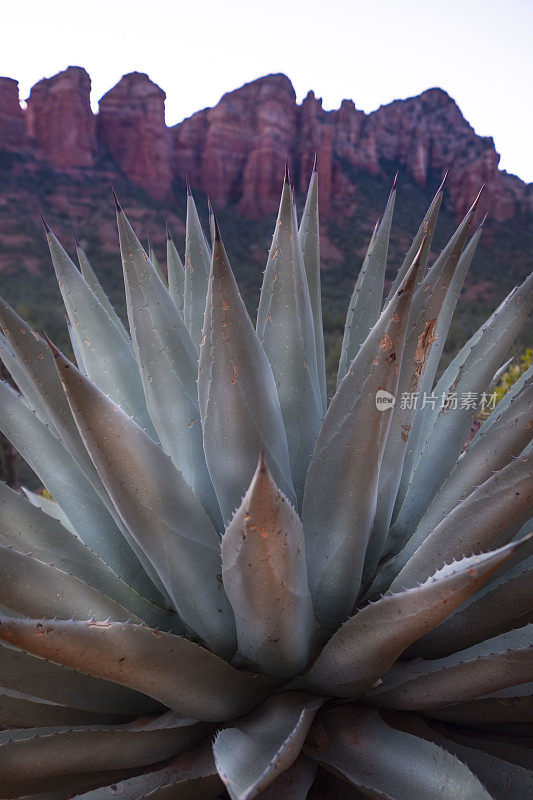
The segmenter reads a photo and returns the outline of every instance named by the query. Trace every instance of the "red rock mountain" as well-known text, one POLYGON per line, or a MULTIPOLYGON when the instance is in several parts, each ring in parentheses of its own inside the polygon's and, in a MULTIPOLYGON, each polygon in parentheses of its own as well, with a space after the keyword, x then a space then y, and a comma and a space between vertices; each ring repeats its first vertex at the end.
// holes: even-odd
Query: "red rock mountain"
POLYGON ((443 89, 432 88, 413 98, 395 101, 367 115, 346 99, 337 110, 326 111, 312 92, 298 105, 291 81, 283 74, 268 75, 224 95, 215 107, 204 109, 170 128, 165 125, 165 92, 141 72, 130 73, 101 98, 97 115, 90 108, 91 77, 81 67, 70 67, 56 76, 39 81, 31 90, 26 109, 21 108, 16 80, 0 77, 0 251, 1 293, 34 312, 35 324, 42 318, 43 308, 56 302, 52 281, 40 279, 49 262, 37 221, 41 210, 68 247, 72 226, 81 235, 112 294, 121 302, 117 265, 117 238, 109 187, 114 184, 140 236, 150 235, 160 258, 164 256, 164 223, 166 219, 182 245, 185 175, 204 206, 208 194, 219 213, 235 268, 254 301, 265 260, 285 164, 288 159, 300 208, 314 157, 318 153, 325 300, 340 307, 359 266, 377 215, 382 211, 394 173, 400 171, 399 195, 389 257, 391 275, 399 262, 445 170, 449 172, 439 247, 477 194, 482 183, 487 184, 479 211, 490 215, 466 293, 467 299, 493 303, 531 268, 527 256, 533 240, 533 187, 498 169, 499 158, 491 138, 478 136, 443 89))
POLYGON ((100 153, 107 153, 118 171, 157 200, 171 200, 175 182, 182 184, 186 172, 192 187, 209 194, 218 207, 234 202, 245 216, 261 217, 275 210, 279 197, 279 181, 287 158, 301 190, 305 188, 315 151, 320 159, 321 211, 326 219, 332 212, 349 212, 357 197, 357 185, 349 173, 350 167, 376 175, 383 171, 383 163, 402 168, 421 186, 450 168, 449 193, 456 217, 461 216, 482 183, 486 184, 483 206, 499 222, 533 211, 532 187, 498 169, 499 158, 491 138, 477 136, 453 100, 442 89, 430 89, 415 98, 395 101, 370 114, 359 111, 351 100, 344 100, 338 110, 327 111, 311 91, 299 106, 290 80, 283 74, 265 76, 223 96, 216 107, 205 109, 169 129, 164 121, 165 92, 142 73, 129 73, 101 99, 96 117, 90 107, 90 76, 81 67, 71 67, 52 78, 41 80, 32 88, 25 113, 20 108, 15 80, 0 77, 0 148, 16 152, 31 152, 36 159, 65 172, 81 169, 93 169, 100 153))

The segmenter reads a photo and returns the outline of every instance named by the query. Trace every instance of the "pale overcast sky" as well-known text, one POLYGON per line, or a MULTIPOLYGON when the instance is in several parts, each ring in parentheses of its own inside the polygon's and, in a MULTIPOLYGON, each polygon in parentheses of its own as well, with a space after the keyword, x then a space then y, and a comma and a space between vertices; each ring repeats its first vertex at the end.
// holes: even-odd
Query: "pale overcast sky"
POLYGON ((247 0, 9 0, 1 0, 2 42, 0 53, 0 74, 19 79, 22 99, 26 98, 33 83, 71 65, 85 66, 93 80, 92 105, 127 72, 144 71, 167 92, 167 124, 173 124, 202 108, 216 104, 222 94, 265 74, 284 71, 291 79, 300 101, 311 88, 323 101, 325 109, 337 108, 343 98, 352 98, 358 108, 368 112, 394 99, 412 96, 432 86, 442 86, 456 101, 479 135, 493 135, 503 168, 533 182, 533 115, 531 97, 533 78, 533 0, 298 0, 247 0))

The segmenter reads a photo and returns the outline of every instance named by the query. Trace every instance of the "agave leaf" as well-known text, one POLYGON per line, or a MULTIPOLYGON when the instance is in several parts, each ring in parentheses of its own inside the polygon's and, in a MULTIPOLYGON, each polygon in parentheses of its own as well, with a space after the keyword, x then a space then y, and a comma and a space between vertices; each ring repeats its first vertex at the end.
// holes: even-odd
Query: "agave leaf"
POLYGON ((430 502, 456 463, 478 410, 462 402, 468 392, 478 395, 485 390, 494 371, 501 362, 517 334, 533 303, 533 274, 526 279, 520 289, 512 293, 478 333, 474 335, 472 344, 448 368, 435 388, 435 397, 451 399, 454 394, 458 400, 457 408, 437 408, 429 416, 434 420, 429 433, 422 435, 420 447, 421 451, 404 501, 390 535, 395 547, 394 553, 410 537, 430 502))
POLYGON ((511 544, 491 553, 466 559, 452 567, 445 567, 419 587, 393 595, 388 595, 362 609, 349 619, 333 635, 310 669, 298 683, 306 688, 341 697, 356 696, 371 688, 410 644, 433 628, 448 616, 482 585, 523 543, 511 544))
POLYGON ((222 540, 222 570, 224 585, 235 615, 239 656, 260 672, 282 678, 291 677, 303 669, 307 662, 315 627, 311 597, 308 587, 302 525, 296 513, 276 485, 261 455, 256 472, 239 508, 227 528, 222 540))
POLYGON ((432 743, 389 726, 375 710, 346 705, 330 708, 322 712, 311 730, 305 752, 322 766, 341 776, 363 792, 364 796, 384 798, 388 800, 411 800, 414 796, 421 800, 433 800, 439 796, 450 800, 493 800, 479 781, 459 759, 432 743))
POLYGON ((368 701, 377 705, 397 709, 416 710, 433 709, 468 700, 527 681, 531 678, 533 662, 533 650, 531 646, 532 624, 523 628, 507 632, 462 651, 440 659, 426 661, 419 659, 394 666, 387 674, 380 685, 366 695, 368 701))
POLYGON ((390 305, 385 309, 352 363, 330 404, 319 435, 307 477, 303 506, 303 515, 309 583, 318 620, 326 626, 336 627, 345 620, 352 610, 359 591, 365 549, 374 517, 379 469, 390 420, 390 409, 377 410, 377 392, 395 394, 414 282, 413 272, 418 266, 416 259, 390 305))
POLYGON ((126 769, 142 766, 174 756, 187 747, 193 745, 205 734, 206 726, 197 724, 191 720, 183 720, 172 711, 149 720, 111 726, 71 727, 22 729, 0 732, 0 763, 4 791, 20 791, 28 783, 33 787, 40 781, 43 789, 47 789, 47 781, 61 775, 122 768, 126 769))
POLYGON ((383 551, 401 481, 404 459, 411 447, 411 431, 416 419, 415 403, 402 403, 401 398, 430 392, 458 296, 481 234, 481 225, 461 256, 459 248, 463 243, 476 208, 475 204, 414 295, 407 338, 400 373, 397 394, 401 401, 395 404, 380 473, 376 514, 365 562, 365 578, 372 578, 383 551))
MULTIPOLYGON (((459 744, 463 744, 467 747, 471 747, 509 762, 533 771, 533 752, 527 745, 527 740, 522 740, 518 737, 505 736, 504 734, 494 737, 487 736, 480 732, 470 731, 466 733, 443 726, 439 726, 438 730, 449 739, 459 744)), ((435 731, 435 723, 430 728, 435 731)))
POLYGON ((47 228, 47 239, 62 296, 88 377, 104 392, 112 397, 114 401, 124 407, 151 436, 155 437, 155 432, 146 408, 141 381, 132 349, 94 293, 51 231, 47 228))
POLYGON ((100 496, 105 493, 94 467, 80 437, 54 364, 54 358, 44 338, 35 331, 4 301, 0 297, 0 323, 22 370, 45 411, 47 418, 53 423, 52 431, 57 433, 70 453, 100 496))
POLYGON ((320 395, 322 402, 322 415, 326 412, 327 404, 325 357, 322 314, 319 229, 318 186, 318 174, 315 163, 310 180, 304 209, 299 230, 299 237, 309 292, 315 336, 315 346, 317 362, 317 371, 320 395))
POLYGON ((151 242, 149 237, 148 242, 148 257, 154 269, 156 274, 166 288, 166 282, 165 277, 156 255, 152 247, 151 242))
POLYGON ((299 755, 295 762, 284 772, 270 784, 268 788, 259 795, 260 800, 279 800, 280 797, 284 800, 306 800, 308 793, 317 773, 317 764, 310 759, 303 755, 299 755))
POLYGON ((143 800, 148 797, 152 800, 210 800, 221 793, 223 785, 217 773, 210 744, 206 743, 193 751, 184 753, 174 758, 164 767, 108 785, 81 795, 78 800, 108 800, 110 794, 118 794, 122 800, 143 800))
POLYGON ((26 376, 7 338, 2 334, 0 334, 0 358, 4 366, 11 376, 24 400, 31 410, 35 412, 37 416, 44 424, 48 424, 55 433, 55 430, 49 418, 37 393, 26 376))
MULTIPOLYGON (((347 373, 351 363, 377 321, 381 310, 390 232, 396 196, 396 177, 383 215, 363 264, 352 294, 347 313, 337 378, 338 385, 347 373)), ((420 246, 414 255, 419 254, 420 246)))
MULTIPOLYGON (((0 684, 4 690, 42 700, 57 705, 92 713, 134 716, 145 714, 152 714, 160 710, 161 706, 154 699, 115 683, 100 679, 33 656, 27 653, 2 644, 0 648, 0 684)), ((32 630, 36 630, 34 620, 30 624, 32 630)))
POLYGON ((482 551, 498 540, 509 540, 529 518, 533 501, 533 472, 531 468, 533 453, 513 460, 493 475, 461 502, 438 524, 413 553, 390 585, 392 591, 413 586, 452 559, 457 559, 469 553, 482 551))
POLYGON ((293 481, 297 499, 300 505, 307 471, 322 418, 322 402, 318 378, 315 334, 309 290, 294 215, 291 189, 286 176, 284 183, 276 225, 262 283, 256 330, 272 367, 287 436, 293 481))
POLYGON ((413 261, 421 246, 423 245, 421 257, 421 274, 424 273, 429 255, 440 208, 442 201, 445 182, 447 177, 446 173, 436 193, 405 257, 392 284, 387 297, 385 301, 384 306, 391 300, 399 285, 413 261))
MULTIPOLYGON (((425 409, 420 409, 415 418, 411 436, 413 447, 408 450, 404 463, 402 479, 395 506, 393 519, 396 519, 408 489, 414 470, 440 410, 440 405, 448 396, 450 387, 455 388, 454 383, 462 366, 474 347, 478 345, 486 329, 492 325, 505 308, 507 304, 515 298, 517 291, 517 287, 515 287, 480 328, 473 334, 452 360, 433 389, 433 395, 439 398, 440 402, 427 403, 425 409), (417 444, 414 446, 415 438, 417 444)), ((450 407, 453 407, 453 393, 450 402, 450 407)))
POLYGON ((78 342, 74 334, 72 326, 69 318, 65 315, 65 322, 69 336, 69 338, 74 357, 74 360, 78 368, 82 372, 85 374, 87 373, 83 364, 83 360, 81 356, 81 352, 78 345, 78 342))
POLYGON ((221 586, 219 538, 206 512, 190 487, 158 445, 129 417, 75 368, 55 349, 56 364, 80 433, 106 488, 125 524, 156 570, 176 609, 185 623, 216 651, 227 656, 234 651, 235 632, 232 610, 221 586))
MULTIPOLYGON (((122 580, 91 550, 76 536, 61 524, 24 499, 0 481, 0 544, 12 546, 21 553, 30 553, 40 561, 54 564, 59 569, 76 577, 115 601, 150 625, 155 626, 181 634, 184 628, 177 615, 163 611, 133 590, 122 580)), ((45 498, 39 498, 51 506, 58 505, 45 498)))
MULTIPOLYGON (((7 333, 20 365, 39 397, 46 412, 47 417, 53 421, 52 432, 57 432, 66 448, 79 466, 87 479, 139 560, 157 587, 161 588, 157 578, 150 569, 143 554, 131 539, 113 505, 87 452, 74 421, 57 372, 52 354, 42 337, 30 328, 7 304, 3 303, 0 307, 0 321, 7 333)), ((155 599, 159 599, 145 575, 141 575, 136 585, 155 599)))
POLYGON ((239 721, 233 727, 225 729, 218 734, 213 744, 213 752, 218 772, 232 800, 252 800, 260 795, 276 778, 293 764, 299 754, 313 720, 323 701, 319 698, 295 692, 286 692, 271 697, 247 717, 239 721))
POLYGON ((82 725, 110 725, 121 721, 117 715, 96 713, 68 707, 8 690, 0 687, 0 725, 4 727, 19 728, 25 728, 82 725))
POLYGON ((134 350, 140 369, 147 407, 163 449, 194 491, 215 523, 220 526, 221 522, 217 501, 205 462, 197 394, 197 353, 184 323, 173 301, 143 249, 123 211, 117 209, 117 216, 125 284, 128 315, 134 350))
POLYGON ((86 791, 107 784, 111 784, 130 775, 138 774, 143 768, 138 767, 125 770, 107 770, 96 772, 70 774, 48 778, 45 785, 46 789, 43 792, 43 782, 39 779, 26 781, 23 790, 16 792, 17 797, 23 796, 25 800, 63 800, 67 797, 73 797, 81 791, 86 791))
POLYGON ((491 423, 483 427, 442 485, 417 527, 413 535, 393 561, 378 575, 375 588, 379 590, 389 585, 394 578, 424 541, 447 515, 449 514, 479 486, 489 479, 492 473, 505 467, 511 459, 518 456, 531 439, 531 423, 533 415, 533 367, 524 374, 506 396, 511 395, 503 408, 500 402, 487 421, 491 423))
POLYGON ((224 521, 228 520, 239 505, 254 473, 259 452, 262 448, 276 483, 293 504, 295 500, 291 477, 287 443, 278 396, 270 365, 253 327, 239 292, 217 228, 209 286, 204 327, 205 339, 200 351, 198 386, 199 401, 207 465, 214 485, 224 521))
MULTIPOLYGON (((109 317, 115 324, 124 339, 130 344, 130 337, 123 324, 106 294, 91 265, 84 249, 76 238, 76 246, 77 256, 83 278, 91 289, 107 313, 109 317)), ((75 335, 74 341, 78 341, 75 335)))
POLYGON ((167 227, 167 260, 168 282, 168 290, 173 301, 182 316, 183 314, 185 273, 183 265, 177 249, 167 227))
MULTIPOLYGON (((465 243, 483 188, 482 188, 466 216, 428 273, 427 278, 419 288, 419 304, 424 305, 424 294, 436 280, 441 282, 440 290, 446 290, 446 295, 438 321, 432 333, 435 338, 435 342, 429 352, 426 365, 418 386, 419 400, 414 404, 419 408, 414 416, 409 436, 409 443, 405 453, 401 480, 396 499, 393 518, 396 517, 406 494, 423 445, 437 415, 444 388, 440 386, 433 392, 435 378, 458 299, 480 238, 486 216, 461 254, 461 250, 465 243), (443 275, 439 273, 447 260, 456 265, 451 274, 446 268, 443 275), (437 403, 428 402, 424 407, 424 398, 433 394, 439 398, 437 403), (459 262, 455 259, 460 255, 459 262)), ((470 341, 452 363, 458 363, 467 356, 470 349, 480 335, 481 329, 470 341)), ((489 384, 485 384, 480 389, 485 390, 489 384)))
MULTIPOLYGON (((66 515, 57 502, 43 495, 35 493, 22 485, 21 490, 24 495, 31 505, 41 510, 48 516, 59 522, 61 526, 74 535, 75 539, 80 541, 71 524, 66 515)), ((6 485, 2 484, 2 488, 0 495, 4 500, 4 488, 9 490, 15 497, 21 500, 21 496, 9 489, 6 485)), ((22 513, 23 506, 20 506, 21 511, 18 513, 22 513)), ((23 530, 16 532, 22 534, 23 530)), ((41 518, 39 516, 39 523, 41 518)))
POLYGON ((127 620, 133 617, 137 623, 142 621, 119 604, 80 579, 51 565, 38 560, 29 554, 23 554, 10 547, 0 545, 0 604, 34 618, 44 615, 49 618, 59 617, 65 619, 86 614, 100 618, 110 617, 116 620, 127 620))
POLYGON ((221 721, 234 718, 247 712, 273 682, 257 676, 240 672, 192 641, 170 633, 160 632, 144 626, 115 622, 45 620, 39 621, 1 617, 0 622, 0 639, 33 654, 131 688, 148 695, 185 716, 204 721, 221 721))
POLYGON ((75 462, 57 438, 25 405, 7 383, 0 382, 0 428, 13 445, 32 468, 52 496, 58 501, 81 540, 90 547, 116 572, 130 585, 144 592, 150 593, 149 582, 138 560, 93 489, 75 462))
MULTIPOLYGON (((491 797, 495 800, 507 800, 512 792, 512 797, 518 800, 526 800, 530 797, 533 790, 533 773, 528 769, 512 763, 507 760, 497 757, 494 753, 488 754, 478 749, 474 746, 467 746, 464 742, 460 742, 449 736, 446 730, 436 730, 428 725, 417 716, 409 715, 408 726, 407 730, 441 747, 462 761, 482 783, 490 793, 491 797)), ((403 715, 401 722, 405 722, 407 715, 403 715)))
POLYGON ((194 344, 198 349, 202 336, 202 329, 210 269, 211 257, 199 219, 195 203, 189 188, 187 194, 187 209, 185 247, 184 308, 183 312, 184 320, 194 344))
POLYGON ((464 649, 512 628, 519 627, 533 622, 533 556, 522 564, 487 584, 482 591, 475 594, 458 610, 436 628, 414 643, 409 650, 409 655, 427 658, 439 658, 464 649))
POLYGON ((469 727, 482 724, 520 723, 531 724, 533 720, 533 714, 532 683, 521 686, 514 686, 502 691, 493 693, 479 698, 442 707, 424 712, 430 717, 450 723, 469 727))

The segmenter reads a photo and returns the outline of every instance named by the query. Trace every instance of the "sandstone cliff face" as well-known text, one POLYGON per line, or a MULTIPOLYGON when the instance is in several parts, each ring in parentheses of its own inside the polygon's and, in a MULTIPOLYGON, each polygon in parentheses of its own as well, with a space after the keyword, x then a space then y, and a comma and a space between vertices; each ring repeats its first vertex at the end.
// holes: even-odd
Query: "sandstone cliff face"
POLYGON ((4 149, 9 151, 23 149, 27 144, 26 126, 23 112, 20 105, 19 99, 18 82, 10 78, 0 77, 0 149, 4 149))
POLYGON ((204 191, 218 208, 234 203, 243 215, 260 218, 276 210, 283 167, 288 158, 297 190, 304 192, 316 152, 320 168, 320 207, 324 220, 334 213, 349 216, 359 202, 358 177, 361 171, 377 176, 391 173, 391 166, 405 171, 421 186, 434 186, 446 169, 450 169, 447 202, 457 219, 463 215, 483 182, 486 186, 480 210, 489 212, 493 220, 501 222, 533 213, 533 192, 521 180, 498 169, 499 158, 491 138, 478 137, 452 99, 442 89, 431 89, 416 97, 392 102, 367 115, 356 108, 352 100, 344 100, 338 110, 325 111, 312 91, 299 105, 290 80, 283 74, 265 76, 223 96, 215 107, 206 109, 168 129, 164 117, 165 92, 144 74, 135 72, 126 76, 100 100, 99 114, 95 118, 89 103, 90 78, 83 68, 71 67, 54 77, 41 80, 32 88, 26 113, 20 108, 16 81, 0 78, 0 149, 33 153, 35 158, 65 172, 80 169, 105 169, 106 178, 113 175, 113 170, 160 201, 172 201, 175 186, 182 187, 187 173, 192 188, 204 191))
POLYGON ((91 83, 89 75, 84 69, 77 67, 70 67, 52 78, 39 81, 32 89, 27 102, 27 110, 26 114, 28 135, 34 142, 38 155, 54 167, 67 170, 79 167, 93 167, 96 150, 95 120, 90 105, 90 93, 91 83))
POLYGON ((143 188, 150 194, 159 199, 169 199, 171 192, 172 176, 170 162, 169 136, 165 123, 164 112, 165 92, 150 80, 146 74, 134 72, 124 76, 119 83, 103 96, 99 103, 98 134, 100 142, 107 150, 114 161, 131 182, 143 188))

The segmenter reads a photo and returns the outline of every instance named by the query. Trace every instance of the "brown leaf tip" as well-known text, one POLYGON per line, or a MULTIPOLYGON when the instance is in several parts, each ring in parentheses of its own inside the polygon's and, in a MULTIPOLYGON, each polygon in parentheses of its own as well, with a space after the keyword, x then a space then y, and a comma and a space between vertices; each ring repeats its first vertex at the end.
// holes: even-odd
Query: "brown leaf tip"
POLYGON ((120 204, 114 188, 112 188, 112 192, 116 210, 117 214, 122 212, 122 208, 120 204))
POLYGON ((42 213, 40 215, 45 232, 47 234, 51 233, 51 229, 46 221, 42 213))

